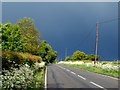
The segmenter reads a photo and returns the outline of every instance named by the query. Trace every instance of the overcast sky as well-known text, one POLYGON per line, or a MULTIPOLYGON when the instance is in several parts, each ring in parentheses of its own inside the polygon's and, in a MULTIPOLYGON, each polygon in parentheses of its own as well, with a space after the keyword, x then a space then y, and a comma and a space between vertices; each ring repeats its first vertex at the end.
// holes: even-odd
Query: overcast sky
POLYGON ((116 2, 120 1, 120 0, 2 0, 0 1, 7 2, 116 2))
POLYGON ((58 3, 48 3, 50 2, 45 3, 39 2, 35 3, 24 3, 26 2, 20 3, 7 3, 9 2, 1 4, 3 5, 2 12, 3 17, 2 18, 4 23, 8 21, 10 21, 13 23, 18 22, 16 21, 24 17, 29 17, 34 20, 35 24, 37 28, 40 32, 43 39, 47 40, 47 42, 54 47, 52 48, 58 52, 58 58, 64 58, 65 54, 65 48, 67 48, 67 55, 71 55, 74 51, 79 50, 84 52, 88 54, 94 53, 95 45, 95 37, 96 21, 100 22, 113 19, 116 19, 115 21, 99 24, 99 38, 98 53, 101 57, 101 59, 109 60, 114 60, 118 58, 118 21, 116 18, 118 18, 118 4, 117 2, 101 3, 94 3, 90 2, 84 3, 83 2, 75 3, 64 3, 66 2, 58 3))

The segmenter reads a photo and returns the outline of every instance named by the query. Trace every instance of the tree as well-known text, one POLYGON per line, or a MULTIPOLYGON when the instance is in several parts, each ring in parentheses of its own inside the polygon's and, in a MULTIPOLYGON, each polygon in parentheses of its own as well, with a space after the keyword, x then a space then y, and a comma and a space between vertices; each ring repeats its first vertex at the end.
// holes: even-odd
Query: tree
POLYGON ((85 57, 85 53, 78 50, 74 52, 72 56, 72 59, 75 60, 83 60, 85 57))
POLYGON ((57 52, 53 50, 51 46, 48 44, 47 43, 45 40, 43 40, 40 46, 39 54, 42 58, 44 62, 45 61, 47 63, 53 63, 57 56, 57 52))
POLYGON ((35 26, 33 22, 30 18, 24 17, 26 18, 20 19, 17 23, 18 27, 19 26, 22 33, 22 39, 24 42, 23 41, 23 46, 24 52, 28 52, 36 55, 39 53, 37 52, 40 48, 40 44, 39 46, 40 42, 40 39, 41 41, 40 36, 40 35, 35 26))
MULTIPOLYGON (((89 54, 87 58, 89 60, 95 60, 95 55, 93 54, 89 54)), ((97 60, 96 58, 97 61, 100 57, 101 56, 97 56, 97 60)))
POLYGON ((19 26, 16 24, 12 25, 11 22, 6 22, 8 23, 2 24, 2 50, 6 50, 17 51, 22 51, 23 49, 22 42, 23 42, 21 38, 21 32, 19 26))
POLYGON ((71 60, 71 57, 70 56, 66 56, 65 61, 67 61, 71 60))

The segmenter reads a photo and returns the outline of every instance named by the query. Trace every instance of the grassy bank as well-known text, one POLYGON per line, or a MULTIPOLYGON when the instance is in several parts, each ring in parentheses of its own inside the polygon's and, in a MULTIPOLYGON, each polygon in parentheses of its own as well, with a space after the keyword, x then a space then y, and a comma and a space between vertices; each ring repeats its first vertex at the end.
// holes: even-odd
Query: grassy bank
POLYGON ((41 71, 35 73, 34 83, 32 85, 33 88, 36 89, 45 88, 44 87, 44 78, 45 72, 43 71, 39 72, 41 71), (38 87, 39 87, 40 88, 38 88, 38 87))
POLYGON ((97 73, 110 76, 118 78, 120 78, 120 70, 118 69, 117 69, 119 64, 115 64, 117 63, 115 62, 114 61, 115 65, 114 67, 113 64, 109 64, 111 63, 110 61, 108 65, 108 61, 107 63, 105 62, 101 62, 99 66, 99 64, 95 65, 88 63, 75 64, 73 63, 65 63, 67 62, 63 63, 64 62, 60 63, 71 67, 79 68, 85 70, 86 70, 97 73))

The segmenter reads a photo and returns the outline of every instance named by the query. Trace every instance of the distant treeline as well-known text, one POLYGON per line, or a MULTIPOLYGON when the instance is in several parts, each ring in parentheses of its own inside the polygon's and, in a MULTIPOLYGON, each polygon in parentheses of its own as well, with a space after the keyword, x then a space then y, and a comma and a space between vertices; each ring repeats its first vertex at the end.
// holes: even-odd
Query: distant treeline
MULTIPOLYGON (((87 54, 83 52, 82 52, 79 50, 75 51, 72 55, 73 56, 66 56, 65 61, 69 61, 69 60, 73 61, 80 60, 95 60, 95 55, 93 54, 87 54)), ((97 60, 100 59, 100 56, 97 56, 97 60)))

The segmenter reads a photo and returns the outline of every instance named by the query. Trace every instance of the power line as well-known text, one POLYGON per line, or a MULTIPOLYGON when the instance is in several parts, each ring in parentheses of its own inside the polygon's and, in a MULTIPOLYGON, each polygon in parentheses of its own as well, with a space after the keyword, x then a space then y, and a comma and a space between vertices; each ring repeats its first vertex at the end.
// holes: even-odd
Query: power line
MULTIPOLYGON (((87 40, 91 35, 91 34, 93 30, 94 26, 93 26, 87 34, 86 37, 84 37, 81 41, 80 45, 82 46, 87 40)), ((98 22, 98 24, 100 24, 107 23, 115 21, 120 20, 120 18, 113 18, 115 19, 104 20, 106 21, 98 22)))
POLYGON ((88 29, 90 30, 86 35, 81 41, 80 46, 82 46, 85 42, 91 35, 93 31, 94 27, 94 25, 90 28, 92 29, 88 29))
POLYGON ((97 24, 107 23, 112 22, 118 20, 120 20, 120 18, 115 18, 113 19, 112 19, 100 22, 97 24))

